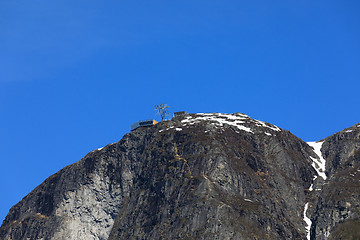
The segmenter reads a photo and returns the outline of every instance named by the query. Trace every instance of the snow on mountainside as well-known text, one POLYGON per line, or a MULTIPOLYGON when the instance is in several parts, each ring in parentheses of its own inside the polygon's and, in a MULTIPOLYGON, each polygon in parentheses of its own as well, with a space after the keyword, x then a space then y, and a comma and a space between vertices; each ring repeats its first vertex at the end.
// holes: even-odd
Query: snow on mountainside
MULTIPOLYGON (((161 132, 171 130, 182 131, 183 129, 193 125, 204 124, 210 124, 219 129, 223 129, 227 127, 234 127, 235 132, 239 133, 239 130, 254 134, 260 132, 268 136, 276 135, 276 132, 280 132, 281 130, 280 128, 274 125, 258 120, 253 119, 247 115, 242 113, 229 114, 221 113, 198 113, 196 114, 188 114, 181 120, 181 124, 177 126, 170 126, 165 129, 158 130, 161 132)), ((204 131, 208 133, 208 130, 204 131)))
POLYGON ((314 150, 317 156, 317 158, 309 157, 311 158, 313 162, 312 165, 317 172, 319 176, 320 176, 325 180, 326 180, 325 167, 326 161, 323 157, 321 152, 321 148, 323 143, 323 141, 319 141, 321 142, 307 142, 314 150))
POLYGON ((13 207, 0 228, 0 239, 49 239, 53 240, 68 239, 100 240, 131 239, 234 239, 349 239, 359 237, 356 226, 360 223, 358 211, 360 195, 356 190, 360 179, 360 124, 354 126, 321 141, 306 143, 289 132, 271 124, 250 118, 247 114, 199 113, 178 116, 150 127, 141 127, 125 135, 122 140, 91 152, 82 159, 51 176, 13 207))
POLYGON ((306 236, 308 240, 310 240, 310 231, 312 223, 311 219, 308 217, 307 217, 306 213, 308 209, 309 202, 308 201, 305 205, 303 214, 304 216, 304 220, 306 224, 306 227, 305 227, 307 235, 306 236))
MULTIPOLYGON (((313 148, 315 155, 316 153, 317 158, 315 158, 311 156, 310 157, 312 161, 312 167, 316 170, 317 174, 313 176, 313 181, 317 180, 318 176, 321 176, 323 180, 327 179, 325 172, 326 168, 326 161, 323 156, 321 152, 321 148, 323 144, 323 140, 318 142, 307 142, 308 145, 313 148)), ((309 203, 308 201, 305 205, 304 210, 304 220, 306 224, 307 239, 310 240, 310 233, 312 225, 312 221, 311 220, 307 215, 308 205, 309 207, 309 203)), ((313 188, 314 184, 313 182, 309 188, 309 190, 311 193, 314 189, 313 188)), ((321 186, 320 186, 315 190, 321 190, 321 186)))
POLYGON ((186 125, 192 125, 197 123, 201 123, 201 121, 208 121, 213 122, 215 126, 221 127, 227 125, 234 126, 240 130, 245 131, 251 133, 255 132, 250 128, 245 125, 254 124, 259 127, 264 127, 270 129, 274 131, 281 131, 281 129, 274 125, 268 124, 259 120, 255 120, 249 117, 248 115, 240 113, 231 114, 215 113, 199 113, 195 115, 188 115, 184 120, 180 121, 186 125))

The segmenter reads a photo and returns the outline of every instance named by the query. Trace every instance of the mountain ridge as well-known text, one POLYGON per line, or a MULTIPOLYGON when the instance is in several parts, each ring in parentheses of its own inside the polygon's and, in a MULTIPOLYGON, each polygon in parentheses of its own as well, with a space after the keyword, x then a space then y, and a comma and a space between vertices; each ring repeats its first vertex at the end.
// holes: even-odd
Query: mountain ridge
POLYGON ((309 145, 288 131, 239 113, 233 114, 210 113, 179 116, 149 128, 141 128, 125 135, 122 140, 89 153, 81 160, 64 168, 47 179, 10 210, 0 229, 0 239, 23 239, 27 237, 33 239, 160 239, 166 238, 183 239, 222 239, 324 239, 330 237, 333 228, 336 237, 344 233, 343 228, 358 219, 358 201, 354 195, 350 204, 343 198, 345 209, 350 209, 347 213, 347 217, 336 218, 330 222, 326 217, 339 211, 337 202, 332 202, 333 208, 323 207, 329 190, 325 182, 335 181, 332 177, 339 168, 346 172, 349 166, 357 170, 359 146, 360 123, 325 138, 321 151, 328 163, 325 173, 329 179, 313 178, 319 175, 311 165, 318 156, 309 145), (312 222, 308 233, 305 218, 308 214, 312 222), (308 211, 303 210, 308 202, 308 211), (309 191, 313 184, 315 191, 309 191), (324 187, 326 191, 316 191, 324 187))

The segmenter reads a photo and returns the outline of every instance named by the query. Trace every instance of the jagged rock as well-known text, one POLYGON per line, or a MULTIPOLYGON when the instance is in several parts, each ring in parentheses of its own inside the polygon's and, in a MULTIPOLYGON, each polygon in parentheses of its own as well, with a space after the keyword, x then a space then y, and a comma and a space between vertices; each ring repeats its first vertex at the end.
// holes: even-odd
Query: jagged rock
POLYGON ((132 142, 122 142, 121 147, 120 144, 109 145, 101 151, 94 151, 90 153, 78 162, 66 167, 57 173, 51 176, 13 207, 11 208, 0 229, 0 239, 97 239, 107 239, 115 218, 118 214, 119 206, 124 198, 128 197, 132 183, 132 177, 129 162, 123 155, 124 153, 120 148, 125 146, 129 148, 134 147, 132 142), (119 159, 125 159, 120 162, 119 159))
MULTIPOLYGON (((109 239, 277 239, 303 239, 305 234, 302 212, 305 202, 305 190, 311 183, 312 177, 315 173, 310 164, 311 149, 308 145, 288 132, 269 125, 269 128, 261 125, 257 126, 252 119, 244 119, 243 128, 239 128, 207 119, 200 120, 200 116, 190 116, 194 121, 181 118, 158 126, 151 135, 151 143, 145 148, 140 161, 141 167, 135 173, 134 188, 127 202, 123 204, 109 239)), ((212 117, 226 120, 226 116, 216 115, 212 117)))
POLYGON ((323 187, 316 204, 316 209, 312 216, 313 220, 312 230, 312 239, 360 239, 360 123, 352 127, 337 133, 325 139, 322 148, 322 152, 327 162, 327 174, 329 178, 323 187))
POLYGON ((358 225, 359 194, 346 194, 338 199, 334 197, 338 191, 348 191, 353 185, 359 190, 355 177, 349 180, 341 173, 351 167, 353 175, 359 177, 359 129, 354 126, 352 131, 337 137, 333 135, 324 141, 322 151, 327 160, 326 171, 329 178, 325 181, 313 180, 317 173, 311 164, 316 155, 310 146, 289 132, 267 123, 252 119, 244 114, 213 114, 182 115, 148 128, 139 128, 123 137, 121 141, 91 152, 78 162, 66 167, 46 180, 11 209, 0 229, 0 239, 306 239, 306 224, 304 220, 304 205, 309 202, 311 206, 306 215, 311 217, 313 223, 311 229, 313 239, 325 239, 329 236, 351 236, 358 225), (332 188, 332 182, 345 184, 346 188, 332 188), (315 182, 317 188, 324 186, 323 191, 309 191, 315 182), (349 139, 350 144, 338 139, 349 139))

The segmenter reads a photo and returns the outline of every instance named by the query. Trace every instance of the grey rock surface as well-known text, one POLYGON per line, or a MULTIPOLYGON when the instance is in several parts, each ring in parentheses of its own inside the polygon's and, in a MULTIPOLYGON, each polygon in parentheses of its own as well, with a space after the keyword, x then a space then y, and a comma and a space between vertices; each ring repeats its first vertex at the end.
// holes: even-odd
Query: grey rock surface
POLYGON ((312 233, 312 239, 360 239, 360 123, 335 134, 325 139, 322 148, 323 157, 328 161, 326 166, 328 178, 321 191, 318 197, 314 203, 315 209, 312 215, 313 222, 311 231, 312 233))
POLYGON ((0 239, 226 239, 306 239, 306 224, 304 220, 304 207, 307 202, 311 208, 305 213, 312 221, 311 230, 311 239, 344 239, 348 236, 357 236, 359 223, 359 148, 359 127, 356 125, 324 140, 322 152, 326 160, 327 180, 313 179, 318 174, 310 164, 317 156, 309 145, 289 132, 270 124, 255 120, 241 113, 231 114, 194 114, 179 116, 151 127, 139 128, 125 135, 121 141, 89 153, 82 159, 51 176, 11 209, 0 229, 0 239), (319 190, 310 191, 313 185, 319 190))
MULTIPOLYGON (((132 183, 132 178, 129 161, 118 161, 124 158, 122 155, 127 153, 118 149, 118 144, 113 144, 106 147, 100 151, 94 151, 86 155, 83 159, 78 162, 66 167, 57 173, 51 176, 13 207, 11 208, 0 229, 0 239, 96 239, 107 239, 119 209, 120 204, 129 194, 132 183)), ((122 147, 128 144, 122 141, 122 147)))

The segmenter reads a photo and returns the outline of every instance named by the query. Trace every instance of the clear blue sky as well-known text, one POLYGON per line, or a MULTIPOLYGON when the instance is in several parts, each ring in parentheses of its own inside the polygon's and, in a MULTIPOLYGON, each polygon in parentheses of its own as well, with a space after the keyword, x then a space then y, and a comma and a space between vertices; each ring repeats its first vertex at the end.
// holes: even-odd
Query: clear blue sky
POLYGON ((305 141, 319 140, 360 121, 359 100, 360 74, 360 1, 308 0, 253 0, 245 1, 241 0, 123 1, 63 0, 59 1, 37 0, 1 0, 0 5, 0 172, 0 221, 4 218, 10 208, 49 176, 64 167, 82 158, 89 151, 120 140, 134 121, 156 117, 153 110, 155 104, 168 103, 174 111, 185 110, 189 112, 243 112, 254 118, 272 123, 290 131, 305 141))

